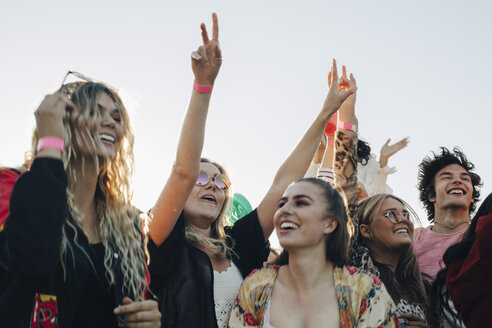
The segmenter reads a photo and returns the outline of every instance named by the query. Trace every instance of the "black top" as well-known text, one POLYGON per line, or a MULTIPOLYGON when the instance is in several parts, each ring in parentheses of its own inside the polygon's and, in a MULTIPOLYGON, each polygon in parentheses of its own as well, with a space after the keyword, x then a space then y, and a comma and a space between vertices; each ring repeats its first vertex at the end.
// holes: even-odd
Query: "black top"
POLYGON ((83 328, 99 326, 100 327, 117 327, 117 321, 113 311, 116 306, 114 292, 114 286, 110 286, 106 277, 106 269, 104 265, 104 259, 105 249, 102 243, 90 244, 89 254, 93 265, 90 266, 85 283, 78 300, 77 311, 74 317, 72 328, 83 328), (88 317, 87 313, 92 313, 88 317))
MULTIPOLYGON (((211 262, 207 254, 193 246, 185 240, 185 228, 183 216, 181 215, 171 233, 161 246, 157 247, 149 237, 148 247, 150 258, 151 289, 156 291, 159 302, 159 308, 162 314, 162 327, 187 327, 202 328, 217 327, 213 290, 213 270, 211 262)), ((231 259, 245 278, 254 268, 261 268, 269 253, 269 245, 265 242, 263 232, 257 216, 257 211, 255 210, 236 222, 233 227, 226 227, 227 240, 234 252, 231 259)))
MULTIPOLYGON (((84 316, 88 319, 100 310, 112 308, 109 313, 114 319, 113 310, 115 304, 121 304, 124 295, 134 299, 123 287, 123 277, 116 247, 110 245, 115 256, 112 269, 115 275, 115 285, 112 291, 108 290, 101 267, 102 263, 97 257, 105 252, 102 247, 93 253, 85 235, 79 227, 76 232, 71 228, 65 229, 71 250, 67 250, 65 259, 66 277, 60 262, 60 251, 62 236, 62 229, 67 220, 73 221, 69 213, 66 194, 67 176, 61 160, 49 158, 37 158, 33 163, 31 169, 17 179, 10 201, 10 215, 6 220, 4 230, 0 232, 0 304, 0 327, 21 328, 32 327, 31 321, 36 299, 43 303, 41 308, 37 308, 37 320, 46 319, 42 327, 55 327, 55 322, 61 327, 74 327, 75 321, 84 316), (105 284, 98 295, 92 294, 90 290, 96 288, 96 284, 105 284), (97 274, 95 275, 90 261, 86 254, 91 254, 97 274), (72 241, 77 233, 77 245, 72 241), (109 299, 112 295, 113 301, 109 299)), ((93 323, 89 327, 109 327, 103 322, 93 323)))

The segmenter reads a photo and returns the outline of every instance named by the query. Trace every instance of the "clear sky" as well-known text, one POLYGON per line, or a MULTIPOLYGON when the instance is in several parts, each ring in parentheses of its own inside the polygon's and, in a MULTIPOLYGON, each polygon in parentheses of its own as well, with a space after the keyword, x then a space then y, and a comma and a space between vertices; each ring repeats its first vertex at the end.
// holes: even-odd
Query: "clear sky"
POLYGON ((424 156, 441 146, 460 146, 475 164, 484 181, 482 200, 491 191, 490 144, 491 103, 488 94, 492 85, 492 3, 488 1, 287 1, 232 0, 216 1, 108 1, 19 1, 2 1, 0 5, 0 91, 0 162, 5 165, 18 165, 29 147, 34 119, 32 114, 43 97, 57 88, 68 69, 78 71, 119 88, 131 112, 135 136, 136 173, 134 178, 135 204, 145 211, 152 206, 167 178, 174 158, 179 131, 191 91, 193 78, 189 54, 201 43, 199 25, 203 21, 211 28, 211 12, 218 12, 223 62, 213 93, 203 155, 224 164, 232 178, 234 192, 243 193, 255 207, 265 194, 277 170, 317 114, 327 92, 327 74, 333 57, 353 72, 358 82, 357 110, 361 138, 369 140, 376 154, 389 136, 394 142, 409 135, 411 141, 408 147, 389 160, 399 171, 387 180, 396 194, 409 202, 427 225, 416 190, 418 164, 424 156))

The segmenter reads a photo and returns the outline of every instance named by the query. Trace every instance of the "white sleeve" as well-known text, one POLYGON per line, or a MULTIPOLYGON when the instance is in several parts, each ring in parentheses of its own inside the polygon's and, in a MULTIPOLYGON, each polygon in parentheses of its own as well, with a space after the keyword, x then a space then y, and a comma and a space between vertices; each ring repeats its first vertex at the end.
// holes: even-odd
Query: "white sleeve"
POLYGON ((364 185, 369 196, 372 196, 376 194, 383 193, 392 194, 393 190, 387 185, 387 176, 396 172, 396 168, 387 166, 380 168, 379 162, 377 160, 375 155, 371 154, 369 159, 366 165, 358 164, 358 178, 360 182, 364 185))

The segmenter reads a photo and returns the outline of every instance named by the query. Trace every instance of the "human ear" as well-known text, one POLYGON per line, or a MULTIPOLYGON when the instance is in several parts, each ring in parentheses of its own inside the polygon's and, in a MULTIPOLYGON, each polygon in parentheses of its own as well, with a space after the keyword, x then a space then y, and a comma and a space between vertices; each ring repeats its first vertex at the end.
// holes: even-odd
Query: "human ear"
POLYGON ((363 238, 370 239, 371 237, 371 233, 368 225, 364 224, 360 224, 359 227, 359 231, 363 238))
POLYGON ((338 225, 338 221, 334 219, 328 219, 327 221, 323 232, 325 233, 323 234, 329 234, 333 232, 337 227, 338 225))
POLYGON ((435 203, 436 201, 436 197, 434 191, 433 193, 428 195, 428 197, 427 197, 430 202, 435 203))

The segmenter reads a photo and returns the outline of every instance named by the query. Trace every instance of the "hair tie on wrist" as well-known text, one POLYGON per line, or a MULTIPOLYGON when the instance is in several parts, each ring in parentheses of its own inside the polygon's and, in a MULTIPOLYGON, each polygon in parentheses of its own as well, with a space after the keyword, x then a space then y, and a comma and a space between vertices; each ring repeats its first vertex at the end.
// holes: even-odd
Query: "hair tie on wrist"
POLYGON ((206 94, 210 94, 212 92, 213 86, 214 85, 205 86, 207 85, 201 85, 196 82, 196 80, 194 81, 193 90, 194 90, 200 93, 206 94))
POLYGON ((47 136, 39 139, 37 148, 37 152, 39 152, 42 150, 46 148, 51 148, 58 149, 63 155, 64 151, 64 140, 58 137, 51 136, 47 136))
POLYGON ((337 129, 338 117, 338 112, 335 112, 331 117, 327 124, 326 125, 325 130, 325 134, 328 136, 334 136, 337 129))
POLYGON ((339 120, 338 124, 338 128, 341 129, 350 130, 354 132, 356 132, 357 125, 346 122, 340 121, 339 120))

